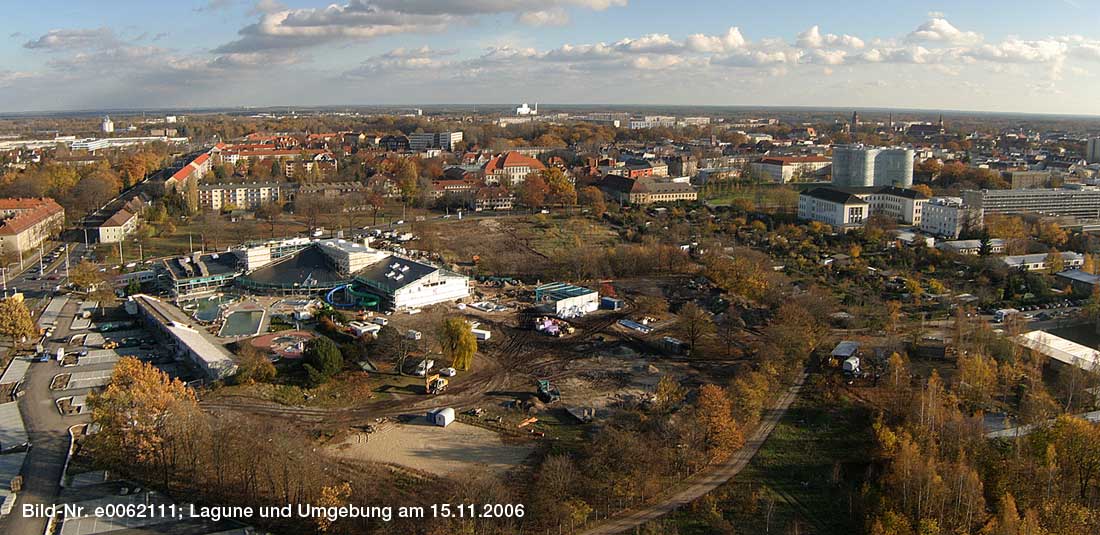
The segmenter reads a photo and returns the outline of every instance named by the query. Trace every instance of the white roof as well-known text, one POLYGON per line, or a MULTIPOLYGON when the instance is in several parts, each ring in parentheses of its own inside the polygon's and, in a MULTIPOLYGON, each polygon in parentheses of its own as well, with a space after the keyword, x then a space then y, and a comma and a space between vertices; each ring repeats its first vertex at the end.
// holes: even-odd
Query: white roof
POLYGON ((1067 364, 1074 365, 1086 370, 1100 369, 1100 351, 1085 346, 1040 330, 1035 330, 1016 336, 1017 343, 1051 358, 1067 364))

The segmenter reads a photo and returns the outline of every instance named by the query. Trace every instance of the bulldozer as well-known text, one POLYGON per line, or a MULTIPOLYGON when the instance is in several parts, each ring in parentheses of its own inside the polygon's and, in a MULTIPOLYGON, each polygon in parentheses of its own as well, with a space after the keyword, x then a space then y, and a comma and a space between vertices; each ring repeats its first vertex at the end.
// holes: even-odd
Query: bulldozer
POLYGON ((560 392, 557 388, 552 386, 550 380, 541 379, 537 381, 537 386, 536 395, 541 402, 548 404, 559 401, 561 398, 560 392))
POLYGON ((449 384, 449 380, 443 377, 439 374, 433 374, 425 376, 425 393, 428 395, 432 395, 439 394, 445 391, 449 384))

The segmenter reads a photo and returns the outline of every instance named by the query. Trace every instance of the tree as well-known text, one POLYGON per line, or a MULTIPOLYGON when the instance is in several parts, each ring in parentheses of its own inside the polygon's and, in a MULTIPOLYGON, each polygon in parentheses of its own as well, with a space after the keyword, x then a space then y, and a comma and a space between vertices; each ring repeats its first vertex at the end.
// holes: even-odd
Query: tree
POLYGON ((439 339, 443 356, 451 361, 453 367, 460 370, 468 370, 471 366, 473 357, 477 350, 477 338, 471 331, 469 323, 461 317, 450 317, 444 319, 439 329, 439 339))
POLYGON ((725 461, 733 451, 740 447, 744 441, 744 437, 732 414, 732 402, 724 389, 715 385, 709 384, 700 388, 696 405, 696 420, 703 433, 708 455, 711 461, 717 463, 725 461))
POLYGON ((588 207, 597 218, 601 217, 606 212, 607 208, 606 202, 603 194, 601 190, 595 186, 589 186, 582 189, 579 194, 579 199, 581 204, 588 207))
POLYGON ((537 209, 542 207, 549 192, 549 187, 546 181, 542 175, 537 173, 531 173, 521 185, 519 189, 519 199, 522 204, 533 209, 537 209))
POLYGON ((256 215, 259 217, 268 221, 270 225, 270 234, 273 239, 274 237, 276 225, 283 212, 284 204, 282 201, 274 201, 261 205, 256 211, 256 215))
POLYGON ((107 459, 113 468, 125 469, 135 463, 146 463, 157 460, 168 441, 167 428, 174 417, 199 410, 194 392, 178 379, 173 379, 152 365, 130 357, 123 357, 116 365, 109 385, 100 393, 90 394, 88 400, 92 413, 92 420, 100 430, 89 437, 89 445, 98 459, 107 459))
POLYGON ((71 269, 69 278, 70 282, 79 288, 88 291, 93 291, 106 282, 106 277, 105 273, 100 271, 96 264, 86 261, 82 261, 71 269))
POLYGON ((377 222, 379 211, 385 207, 385 199, 379 192, 371 192, 366 198, 366 204, 371 208, 373 220, 372 225, 377 225, 377 222))
POLYGON ((693 302, 689 302, 682 307, 679 312, 676 324, 676 330, 679 336, 684 337, 686 342, 688 342, 691 353, 694 354, 696 347, 703 338, 711 334, 714 330, 714 324, 709 313, 697 305, 693 302))
POLYGON ((24 341, 36 335, 37 330, 25 303, 20 299, 13 297, 9 297, 0 300, 0 333, 11 338, 13 345, 24 341))
POLYGON ((1083 256, 1083 263, 1081 268, 1080 268, 1083 272, 1091 274, 1096 274, 1096 261, 1093 255, 1089 253, 1085 253, 1083 256))
POLYGON ((913 184, 910 189, 926 197, 932 198, 933 194, 931 187, 926 184, 913 184))
POLYGON ((323 384, 343 368, 343 357, 337 345, 329 338, 322 336, 317 336, 307 342, 303 353, 304 359, 304 367, 312 384, 317 385, 323 384))
POLYGON ((1064 260, 1060 252, 1056 249, 1051 249, 1046 256, 1045 261, 1048 273, 1052 274, 1064 271, 1065 267, 1064 260))
POLYGON ((679 406, 684 400, 687 394, 687 389, 683 387, 677 379, 672 374, 663 374, 659 381, 654 395, 655 401, 655 408, 660 412, 667 412, 679 406))
POLYGON ((242 342, 238 360, 238 369, 233 381, 237 384, 251 384, 257 382, 269 382, 276 377, 277 371, 273 363, 268 358, 252 345, 246 342, 242 342))
POLYGON ((538 172, 545 181, 549 189, 549 196, 562 205, 574 205, 577 201, 577 195, 574 184, 566 174, 559 168, 555 167, 551 167, 538 172))

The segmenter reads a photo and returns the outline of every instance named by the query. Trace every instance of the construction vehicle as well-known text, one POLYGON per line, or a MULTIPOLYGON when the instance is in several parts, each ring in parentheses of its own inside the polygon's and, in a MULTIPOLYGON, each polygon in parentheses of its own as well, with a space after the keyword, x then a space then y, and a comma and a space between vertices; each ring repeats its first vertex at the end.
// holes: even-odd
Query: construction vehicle
POLYGON ((432 395, 439 394, 445 391, 449 384, 449 380, 443 377, 439 374, 426 375, 425 382, 425 393, 428 395, 432 395))
POLYGON ((554 388, 549 380, 541 379, 537 381, 537 389, 536 394, 539 400, 547 404, 553 403, 558 401, 561 399, 560 392, 555 386, 554 388))

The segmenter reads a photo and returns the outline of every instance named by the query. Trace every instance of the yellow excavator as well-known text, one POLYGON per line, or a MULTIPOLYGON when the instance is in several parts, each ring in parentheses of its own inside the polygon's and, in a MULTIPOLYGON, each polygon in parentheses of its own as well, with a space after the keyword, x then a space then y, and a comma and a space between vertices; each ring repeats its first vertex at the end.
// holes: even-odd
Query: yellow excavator
POLYGON ((439 394, 445 391, 449 384, 449 380, 438 374, 425 375, 425 393, 429 395, 439 394))

